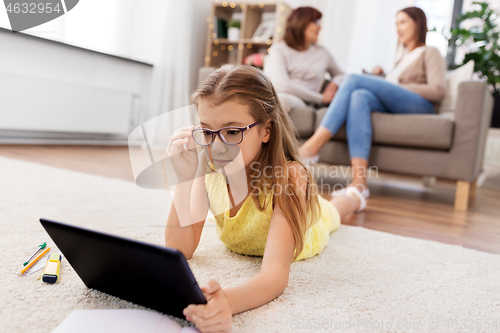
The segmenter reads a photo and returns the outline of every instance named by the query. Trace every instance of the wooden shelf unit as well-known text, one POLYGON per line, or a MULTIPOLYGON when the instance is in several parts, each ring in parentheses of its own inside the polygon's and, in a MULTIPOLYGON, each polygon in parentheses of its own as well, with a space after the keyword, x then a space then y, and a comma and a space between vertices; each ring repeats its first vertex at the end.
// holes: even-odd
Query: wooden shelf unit
POLYGON ((216 0, 212 5, 210 16, 206 19, 208 27, 204 67, 218 67, 223 64, 230 63, 237 65, 243 64, 243 60, 250 54, 259 52, 260 49, 265 47, 267 52, 272 44, 280 40, 284 34, 286 19, 293 9, 283 1, 251 2, 240 2, 222 1, 216 0), (214 32, 213 18, 216 17, 230 22, 233 13, 241 13, 241 20, 240 39, 237 41, 230 41, 227 39, 219 39, 214 32), (263 13, 275 13, 273 38, 263 41, 251 38, 261 22, 263 13))

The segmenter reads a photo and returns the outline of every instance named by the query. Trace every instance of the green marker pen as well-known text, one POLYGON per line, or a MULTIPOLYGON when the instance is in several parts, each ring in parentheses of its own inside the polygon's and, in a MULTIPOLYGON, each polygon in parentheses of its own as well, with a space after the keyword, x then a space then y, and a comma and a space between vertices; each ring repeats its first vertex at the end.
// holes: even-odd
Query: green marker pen
POLYGON ((26 266, 30 261, 40 250, 44 249, 47 245, 47 244, 45 241, 43 244, 39 245, 37 249, 27 261, 23 263, 23 266, 26 266))

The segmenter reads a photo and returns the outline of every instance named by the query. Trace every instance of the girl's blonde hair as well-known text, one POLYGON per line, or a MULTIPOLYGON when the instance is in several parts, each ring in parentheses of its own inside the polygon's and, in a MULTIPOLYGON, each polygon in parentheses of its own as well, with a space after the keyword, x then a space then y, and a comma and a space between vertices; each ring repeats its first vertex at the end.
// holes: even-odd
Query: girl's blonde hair
POLYGON ((260 151, 252 163, 258 162, 255 169, 252 164, 250 179, 257 180, 260 188, 253 186, 251 192, 256 207, 262 212, 269 203, 268 196, 261 206, 259 196, 260 191, 267 193, 268 189, 280 188, 279 194, 274 195, 273 209, 277 203, 289 222, 293 232, 295 243, 295 250, 293 261, 297 259, 304 247, 306 230, 315 222, 321 213, 317 193, 317 186, 309 169, 302 161, 298 153, 297 133, 287 113, 283 110, 273 85, 263 72, 254 67, 242 65, 238 66, 227 64, 211 73, 191 96, 191 100, 197 107, 200 100, 204 99, 211 105, 218 106, 229 100, 235 100, 244 105, 249 105, 250 113, 256 121, 260 121, 259 126, 263 126, 269 119, 271 128, 270 139, 267 143, 263 143, 260 151), (298 189, 292 181, 288 172, 287 160, 295 161, 301 164, 307 174, 306 194, 304 198, 298 195, 298 189), (271 166, 273 170, 282 170, 281 176, 277 177, 278 172, 272 172, 272 177, 266 177, 265 166, 271 166))

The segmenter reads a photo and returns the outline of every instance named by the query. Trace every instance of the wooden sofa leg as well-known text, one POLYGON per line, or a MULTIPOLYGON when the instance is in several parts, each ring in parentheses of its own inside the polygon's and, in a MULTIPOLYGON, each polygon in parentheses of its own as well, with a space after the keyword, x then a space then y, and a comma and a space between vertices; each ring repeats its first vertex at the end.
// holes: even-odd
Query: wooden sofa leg
POLYGON ((472 199, 476 196, 477 186, 477 180, 475 180, 475 181, 471 183, 470 187, 469 198, 472 199))
POLYGON ((463 181, 457 181, 456 189, 455 204, 454 208, 458 211, 463 211, 463 212, 467 211, 468 207, 469 197, 471 187, 471 183, 463 181))

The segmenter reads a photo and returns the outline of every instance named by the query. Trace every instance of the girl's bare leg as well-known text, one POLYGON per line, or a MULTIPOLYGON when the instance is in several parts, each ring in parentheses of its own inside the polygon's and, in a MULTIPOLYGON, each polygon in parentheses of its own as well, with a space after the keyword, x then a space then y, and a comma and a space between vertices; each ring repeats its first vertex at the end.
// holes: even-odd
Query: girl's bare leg
POLYGON ((339 213, 341 219, 341 223, 345 223, 346 219, 350 214, 355 212, 359 208, 361 203, 359 199, 354 195, 339 195, 330 200, 330 201, 336 208, 339 213))

